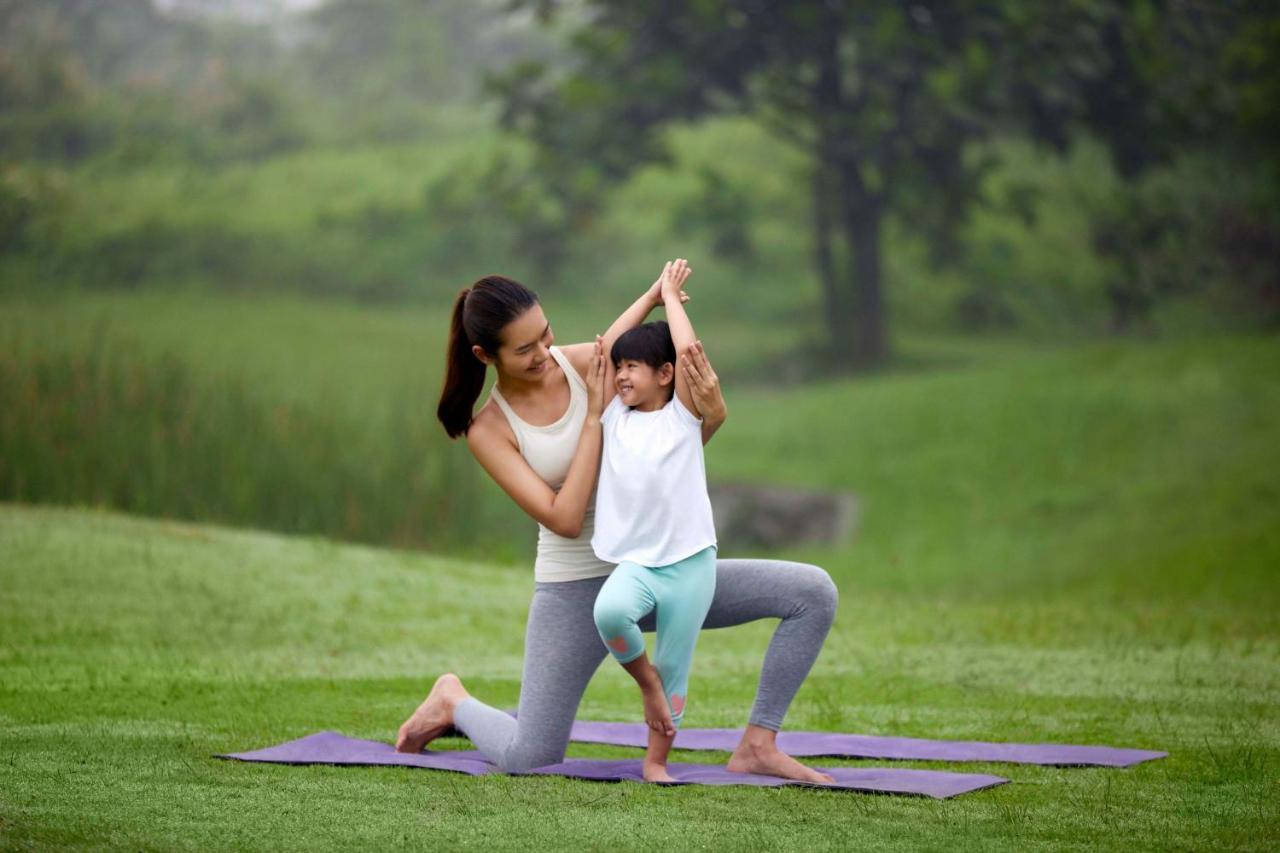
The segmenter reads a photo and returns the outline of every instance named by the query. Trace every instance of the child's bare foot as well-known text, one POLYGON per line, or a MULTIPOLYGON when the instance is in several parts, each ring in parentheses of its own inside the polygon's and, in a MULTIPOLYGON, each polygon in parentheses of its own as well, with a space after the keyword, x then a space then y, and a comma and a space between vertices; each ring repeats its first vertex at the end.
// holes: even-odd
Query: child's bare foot
POLYGON ((676 732, 668 703, 663 691, 661 682, 647 687, 642 687, 642 693, 645 723, 653 730, 668 737, 673 737, 676 732))
POLYGON ((447 673, 438 678, 429 694, 419 707, 400 727, 396 744, 396 751, 406 753, 417 753, 428 743, 443 734, 453 724, 453 709, 469 695, 456 675, 447 673))
POLYGON ((642 766, 643 777, 646 782, 676 782, 676 780, 668 774, 666 764, 660 764, 652 763, 646 760, 642 766))

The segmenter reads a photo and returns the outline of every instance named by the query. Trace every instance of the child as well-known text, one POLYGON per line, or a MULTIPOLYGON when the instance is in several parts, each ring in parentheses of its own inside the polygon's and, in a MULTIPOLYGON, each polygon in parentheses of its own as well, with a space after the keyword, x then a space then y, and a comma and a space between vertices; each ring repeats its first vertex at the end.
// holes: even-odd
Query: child
POLYGON ((603 642, 641 687, 645 719, 650 729, 643 769, 645 781, 676 781, 666 772, 667 757, 686 706, 689 669, 696 640, 714 595, 716 567, 716 536, 706 487, 700 419, 683 370, 676 370, 677 352, 684 354, 696 339, 679 294, 691 270, 682 258, 665 267, 660 287, 669 322, 649 323, 626 332, 615 341, 606 368, 606 408, 602 414, 603 454, 598 486, 592 547, 599 559, 618 564, 598 593, 593 615, 603 642), (648 659, 638 622, 656 608, 656 639, 654 664, 648 659))

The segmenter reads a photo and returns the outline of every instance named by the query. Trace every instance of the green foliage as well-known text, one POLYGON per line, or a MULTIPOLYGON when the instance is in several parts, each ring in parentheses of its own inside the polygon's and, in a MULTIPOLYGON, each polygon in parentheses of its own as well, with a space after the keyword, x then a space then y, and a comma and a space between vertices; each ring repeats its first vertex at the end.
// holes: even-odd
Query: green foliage
MULTIPOLYGON (((1177 3, 991 4, 939 5, 792 3, 769 6, 725 0, 670 8, 658 15, 629 3, 597 0, 572 41, 579 65, 557 74, 535 67, 515 69, 499 86, 506 124, 535 140, 549 163, 546 179, 563 194, 573 195, 576 175, 588 167, 616 183, 643 164, 672 159, 660 131, 671 123, 716 113, 750 112, 811 159, 813 265, 821 281, 831 358, 844 366, 869 366, 887 355, 881 276, 885 218, 890 216, 927 247, 934 264, 964 263, 963 229, 995 163, 983 142, 996 133, 1018 132, 1063 152, 1087 132, 1105 142, 1118 173, 1127 180, 1192 148, 1210 148, 1231 132, 1220 132, 1245 88, 1222 73, 1223 58, 1234 43, 1254 78, 1267 72, 1246 32, 1273 14, 1238 2, 1213 11, 1177 3)), ((961 321, 974 326, 1011 325, 1017 318, 988 276, 992 265, 1008 265, 1008 246, 987 246, 970 263, 979 278, 957 305, 961 321)), ((1132 268, 1145 262, 1135 248, 1122 263, 1132 268)), ((1107 247, 1113 257, 1135 242, 1123 240, 1107 247)))
POLYGON ((1186 162, 1179 168, 1149 173, 1140 181, 1116 187, 1092 217, 1094 250, 1111 266, 1105 290, 1110 310, 1110 321, 1114 331, 1152 330, 1153 313, 1172 296, 1189 294, 1216 297, 1218 315, 1235 314, 1242 322, 1265 326, 1280 321, 1280 219, 1258 202, 1258 194, 1247 185, 1249 172, 1186 162))
MULTIPOLYGON (((813 125, 803 95, 819 82, 814 51, 788 53, 788 35, 822 26, 817 5, 791 4, 756 20, 731 3, 698 4, 659 55, 687 48, 709 64, 657 61, 614 74, 576 75, 551 31, 532 41, 526 20, 495 7, 453 3, 334 3, 271 30, 225 19, 155 14, 150 4, 32 3, 7 4, 0 67, 0 149, 5 177, 0 188, 0 289, 31 294, 76 287, 130 289, 197 285, 224 291, 282 290, 382 302, 437 304, 484 271, 503 271, 539 288, 610 305, 652 278, 655 257, 703 257, 700 304, 777 328, 761 361, 776 359, 782 341, 811 341, 790 355, 802 374, 832 360, 815 345, 831 312, 816 259, 815 195, 833 205, 836 173, 814 174, 813 125), (547 133, 542 147, 525 146, 491 126, 492 109, 459 79, 508 65, 513 74, 495 81, 510 126, 547 133), (748 50, 757 36, 778 39, 778 67, 741 77, 764 59, 748 50), (755 113, 688 124, 670 122, 734 107, 755 107, 755 113), (615 115, 623 86, 636 111, 615 115), (558 81, 569 87, 567 101, 550 98, 558 81)), ((1118 43, 1097 41, 1115 9, 1104 3, 1080 33, 1065 25, 1082 10, 1003 9, 1016 36, 997 51, 977 36, 943 58, 929 33, 969 31, 946 11, 878 6, 850 23, 837 55, 849 70, 875 58, 852 51, 864 35, 885 62, 867 70, 865 115, 851 112, 831 128, 847 145, 909 132, 920 146, 951 145, 955 122, 969 139, 1001 133, 993 140, 925 154, 939 168, 912 169, 863 156, 856 171, 870 192, 894 195, 879 245, 893 331, 956 328, 1089 335, 1112 325, 1107 281, 1161 277, 1148 263, 1183 272, 1202 266, 1215 274, 1149 298, 1152 328, 1189 303, 1209 326, 1275 313, 1276 200, 1261 193, 1214 200, 1215 216, 1198 218, 1192 243, 1207 252, 1193 264, 1167 263, 1125 239, 1097 258, 1090 232, 1117 230, 1081 222, 1081 210, 1107 214, 1119 178, 1079 135, 1065 162, 1028 152, 1019 129, 1026 92, 993 113, 973 109, 976 83, 991 75, 1020 79, 1007 51, 1022 62, 1054 119, 1085 116, 1070 81, 1128 72, 1150 76, 1173 61, 1164 53, 1137 70, 1113 66, 1116 58, 1165 38, 1150 5, 1134 11, 1118 43), (893 99, 885 81, 922 69, 920 100, 893 99), (1048 61, 1084 39, 1068 70, 1048 61)), ((1240 114, 1223 124, 1237 151, 1265 152, 1266 27, 1236 32, 1226 66, 1241 82, 1236 101, 1213 100, 1214 116, 1236 103, 1240 114)), ((1218 168, 1210 157, 1189 169, 1174 163, 1147 167, 1179 210, 1197 206, 1218 168)), ((601 29, 580 34, 585 54, 610 67, 647 48, 635 32, 610 40, 601 29)), ((827 233, 835 275, 847 277, 859 254, 837 237, 854 209, 830 209, 827 233)), ((652 26, 645 8, 617 9, 620 23, 652 26)), ((1244 157, 1230 187, 1261 186, 1244 157)), ((558 17, 560 27, 575 31, 584 19, 570 8, 558 17)), ((1115 161, 1116 141, 1100 126, 1101 142, 1115 161)), ((1034 136, 1053 142, 1052 126, 1032 124, 1034 136)), ((1205 36, 1220 41, 1233 10, 1205 36)))
POLYGON ((725 261, 742 263, 751 260, 754 253, 750 234, 752 195, 745 187, 735 185, 721 171, 710 165, 704 165, 698 170, 699 194, 674 204, 671 215, 673 232, 678 235, 691 231, 703 231, 708 235, 711 252, 716 257, 725 261))
POLYGON ((171 351, 154 358, 132 353, 128 343, 97 336, 87 349, 60 350, 23 335, 9 336, 0 359, 0 495, 7 500, 108 506, 148 515, 211 520, 415 547, 466 547, 482 538, 499 552, 514 553, 528 548, 522 536, 501 537, 479 531, 504 516, 503 507, 480 499, 477 469, 463 449, 448 442, 415 395, 395 390, 376 408, 359 411, 316 398, 303 401, 272 400, 237 378, 200 378, 171 351))
POLYGON ((210 164, 277 153, 297 147, 307 136, 286 82, 268 78, 258 55, 269 48, 266 35, 249 27, 231 27, 223 40, 219 31, 192 21, 162 14, 147 0, 126 0, 111 4, 67 2, 41 3, 16 0, 0 11, 0 21, 7 25, 6 39, 0 40, 0 104, 7 106, 0 121, 0 150, 11 157, 69 162, 107 156, 134 163, 173 159, 210 164))

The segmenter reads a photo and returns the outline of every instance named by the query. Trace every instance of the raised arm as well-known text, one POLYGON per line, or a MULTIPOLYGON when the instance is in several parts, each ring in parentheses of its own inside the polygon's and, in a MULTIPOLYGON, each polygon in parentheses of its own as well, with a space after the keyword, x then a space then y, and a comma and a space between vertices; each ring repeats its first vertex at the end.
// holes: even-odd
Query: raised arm
MULTIPOLYGON (((685 259, 677 259, 669 263, 664 270, 661 287, 666 314, 678 360, 689 351, 696 341, 695 333, 679 294, 691 271, 685 259)), ((684 370, 679 369, 675 370, 675 392, 681 403, 691 412, 698 413, 690 387, 689 378, 684 370)))
POLYGON ((478 418, 467 434, 468 447, 479 463, 501 488, 530 516, 559 535, 574 539, 580 535, 589 501, 598 475, 602 440, 601 415, 603 408, 603 376, 604 358, 598 337, 594 357, 588 372, 588 411, 576 449, 563 485, 557 493, 528 464, 511 438, 501 432, 496 418, 478 418))
MULTIPOLYGON (((623 333, 644 323, 653 309, 664 304, 664 300, 661 289, 662 275, 660 275, 644 294, 618 316, 601 338, 605 364, 604 386, 606 395, 603 402, 606 406, 615 395, 614 380, 615 368, 611 358, 612 345, 623 333)), ((594 347, 590 342, 565 346, 560 349, 581 373, 585 375, 594 347)), ((682 302, 689 301, 689 295, 682 290, 679 295, 682 302)))
POLYGON ((616 395, 615 382, 616 369, 611 356, 613 345, 623 333, 644 323, 648 315, 662 301, 660 288, 655 295, 655 287, 660 284, 660 280, 629 307, 614 321, 601 338, 601 343, 604 359, 604 372, 603 379, 604 393, 603 402, 606 407, 616 395))

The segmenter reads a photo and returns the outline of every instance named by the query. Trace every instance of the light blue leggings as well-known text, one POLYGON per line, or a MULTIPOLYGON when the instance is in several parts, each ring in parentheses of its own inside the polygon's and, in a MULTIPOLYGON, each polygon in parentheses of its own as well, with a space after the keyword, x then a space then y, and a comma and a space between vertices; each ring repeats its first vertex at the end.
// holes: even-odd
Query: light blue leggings
POLYGON ((675 727, 679 728, 686 705, 690 666, 697 639, 714 597, 716 576, 716 546, 711 546, 679 562, 659 567, 648 567, 625 561, 618 564, 599 591, 593 610, 595 624, 602 640, 619 663, 628 663, 643 655, 645 648, 639 622, 652 611, 656 611, 656 647, 652 662, 659 673, 675 727))

